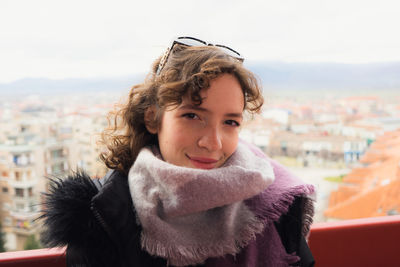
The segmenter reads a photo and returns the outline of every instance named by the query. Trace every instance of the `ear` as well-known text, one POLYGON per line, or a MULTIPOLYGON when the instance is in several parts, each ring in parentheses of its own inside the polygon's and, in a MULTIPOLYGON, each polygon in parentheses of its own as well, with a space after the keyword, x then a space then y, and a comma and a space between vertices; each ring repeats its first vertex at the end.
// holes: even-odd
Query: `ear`
POLYGON ((157 134, 158 130, 158 126, 157 126, 155 118, 156 114, 156 110, 155 106, 151 106, 145 111, 144 116, 145 125, 147 130, 152 134, 157 134))

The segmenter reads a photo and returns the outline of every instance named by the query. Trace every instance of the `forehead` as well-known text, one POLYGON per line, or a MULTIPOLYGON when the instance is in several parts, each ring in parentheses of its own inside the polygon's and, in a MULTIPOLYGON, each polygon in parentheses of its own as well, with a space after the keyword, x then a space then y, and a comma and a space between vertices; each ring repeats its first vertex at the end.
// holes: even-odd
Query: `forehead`
MULTIPOLYGON (((210 85, 207 89, 203 89, 199 92, 202 99, 201 107, 212 107, 221 109, 223 108, 227 109, 244 110, 244 94, 239 82, 235 76, 231 74, 224 74, 210 81, 210 85)), ((182 99, 182 105, 193 104, 188 95, 182 99)))

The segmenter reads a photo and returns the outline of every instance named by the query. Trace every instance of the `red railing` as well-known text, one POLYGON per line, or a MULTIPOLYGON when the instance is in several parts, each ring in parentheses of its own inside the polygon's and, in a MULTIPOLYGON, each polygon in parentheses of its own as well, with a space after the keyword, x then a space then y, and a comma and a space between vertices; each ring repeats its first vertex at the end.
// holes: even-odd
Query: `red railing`
POLYGON ((309 245, 316 261, 316 266, 326 267, 335 266, 400 266, 400 215, 391 216, 349 220, 336 222, 315 224, 312 228, 309 239, 309 245))
POLYGON ((45 249, 31 250, 11 252, 0 253, 0 266, 3 267, 66 267, 65 258, 65 248, 54 248, 50 249, 45 249))
MULTIPOLYGON (((309 244, 316 262, 316 267, 323 267, 338 266, 342 267, 373 266, 400 266, 400 215, 392 216, 362 219, 334 222, 313 224, 309 239, 309 244)), ((64 249, 45 249, 15 252, 0 253, 0 267, 65 267, 65 260, 64 249)))

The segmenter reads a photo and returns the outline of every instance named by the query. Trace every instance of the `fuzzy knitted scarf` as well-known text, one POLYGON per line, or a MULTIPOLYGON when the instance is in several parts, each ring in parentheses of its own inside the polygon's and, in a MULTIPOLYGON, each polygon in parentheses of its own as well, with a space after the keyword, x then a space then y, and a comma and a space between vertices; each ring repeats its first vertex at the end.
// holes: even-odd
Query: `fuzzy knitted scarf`
POLYGON ((274 173, 272 167, 267 159, 255 155, 246 145, 239 143, 237 150, 222 167, 210 170, 196 169, 176 166, 163 161, 157 150, 143 147, 129 173, 129 185, 132 198, 142 230, 141 242, 142 248, 152 255, 166 258, 169 264, 177 266, 193 265, 203 263, 207 258, 222 256, 228 254, 236 254, 251 241, 255 239, 255 235, 263 231, 265 223, 251 211, 244 201, 261 193, 274 181, 274 173))

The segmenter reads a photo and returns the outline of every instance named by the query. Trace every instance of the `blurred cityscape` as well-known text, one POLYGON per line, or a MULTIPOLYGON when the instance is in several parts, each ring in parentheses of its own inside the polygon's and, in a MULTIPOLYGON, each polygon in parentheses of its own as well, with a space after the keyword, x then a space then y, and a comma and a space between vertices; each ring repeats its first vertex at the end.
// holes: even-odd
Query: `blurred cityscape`
MULTIPOLYGON (((344 93, 337 94, 312 92, 304 93, 286 91, 280 94, 266 94, 266 103, 262 113, 244 123, 240 137, 258 146, 272 158, 287 166, 298 176, 317 187, 315 222, 400 214, 400 96, 393 91, 371 95, 344 93)), ((98 159, 100 148, 96 143, 99 134, 107 125, 106 115, 124 95, 113 92, 90 92, 84 93, 74 92, 70 94, 58 95, 32 95, 4 98, 0 102, 0 221, 6 237, 6 250, 22 250, 30 236, 39 236, 41 222, 36 220, 40 211, 41 192, 46 192, 48 181, 45 177, 61 177, 73 170, 83 169, 93 177, 102 177, 107 170, 98 159)))
POLYGON ((315 185, 317 190, 315 222, 351 219, 368 217, 400 214, 400 95, 393 92, 380 91, 378 95, 364 95, 360 92, 332 93, 321 94, 306 92, 302 95, 297 92, 281 93, 277 96, 271 95, 268 100, 262 115, 247 123, 240 134, 242 138, 259 146, 272 158, 277 160, 291 169, 291 171, 304 180, 315 185))

